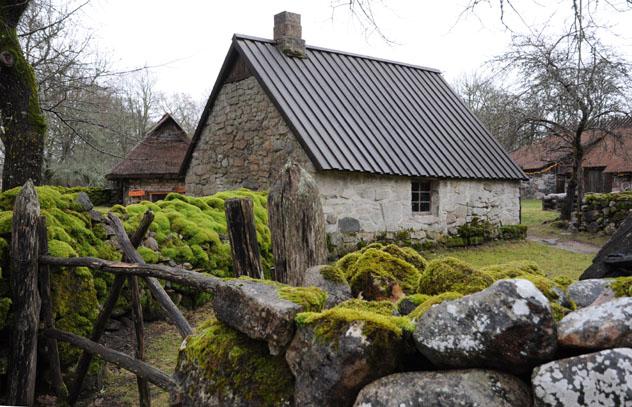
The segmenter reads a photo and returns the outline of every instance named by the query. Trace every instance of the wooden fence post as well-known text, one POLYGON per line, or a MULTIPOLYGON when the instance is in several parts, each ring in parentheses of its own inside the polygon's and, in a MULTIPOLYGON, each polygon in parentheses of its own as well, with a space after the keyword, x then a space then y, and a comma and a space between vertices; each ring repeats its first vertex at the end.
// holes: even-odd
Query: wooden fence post
POLYGON ((288 163, 282 170, 279 176, 270 189, 268 200, 269 224, 272 237, 272 247, 276 262, 273 278, 277 281, 296 286, 302 286, 305 272, 310 267, 325 263, 327 253, 324 217, 319 192, 315 182, 309 173, 295 163, 288 163))
MULTIPOLYGON (((132 302, 132 313, 135 335, 135 358, 138 360, 143 361, 145 348, 144 337, 144 331, 142 307, 140 300, 140 290, 137 276, 130 276, 128 279, 132 302)), ((137 384, 139 395, 139 405, 142 407, 149 407, 151 403, 149 384, 147 380, 137 375, 137 384)))
POLYGON ((259 247, 257 241, 253 203, 251 199, 243 198, 227 199, 224 204, 227 223, 227 227, 232 255, 234 272, 236 276, 248 276, 259 279, 263 278, 263 273, 260 261, 259 247))
MULTIPOLYGON (((43 338, 43 353, 48 363, 48 367, 46 378, 57 397, 63 399, 67 399, 68 393, 62 377, 57 340, 53 338, 43 338)), ((43 329, 54 328, 54 320, 50 281, 50 273, 49 266, 44 264, 39 264, 39 291, 41 299, 41 317, 43 329)), ((40 216, 38 225, 39 245, 39 256, 48 255, 48 243, 46 221, 46 217, 40 216)))
POLYGON ((11 338, 11 349, 8 380, 8 405, 33 405, 34 401, 37 360, 37 349, 38 327, 40 312, 40 299, 38 289, 38 261, 39 257, 37 228, 40 212, 40 208, 37 195, 33 183, 29 180, 23 187, 15 202, 13 216, 10 256, 11 265, 10 270, 10 278, 14 327, 11 338))

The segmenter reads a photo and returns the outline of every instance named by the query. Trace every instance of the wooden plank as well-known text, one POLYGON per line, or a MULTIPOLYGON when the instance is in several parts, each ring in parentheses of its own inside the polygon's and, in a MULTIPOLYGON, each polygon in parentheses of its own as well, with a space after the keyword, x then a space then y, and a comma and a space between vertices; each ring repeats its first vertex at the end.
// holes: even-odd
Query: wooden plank
POLYGON ((279 176, 272 185, 268 197, 269 228, 271 232, 273 253, 275 258, 275 269, 273 275, 274 280, 299 287, 303 284, 305 272, 310 267, 321 264, 325 264, 327 255, 324 215, 318 189, 314 180, 305 170, 295 163, 288 163, 282 170, 279 176))
POLYGON ((98 343, 74 334, 56 329, 50 328, 42 331, 43 335, 72 344, 94 355, 98 355, 107 362, 112 363, 119 367, 127 370, 143 378, 161 388, 170 392, 179 392, 178 386, 172 377, 145 362, 139 361, 123 353, 108 348, 98 343))
MULTIPOLYGON (((46 374, 44 374, 56 396, 61 399, 66 399, 68 396, 68 391, 64 383, 61 370, 57 340, 53 338, 46 338, 43 342, 43 352, 40 352, 45 355, 48 363, 48 369, 46 374)), ((41 299, 41 304, 40 317, 42 321, 42 327, 45 329, 54 327, 53 307, 50 284, 50 275, 49 266, 45 265, 39 265, 39 291, 41 299)), ((48 255, 48 243, 46 221, 46 217, 40 216, 38 224, 39 246, 39 255, 48 255)))
MULTIPOLYGON (((130 290, 132 303, 132 317, 134 325, 135 339, 135 358, 138 360, 143 361, 145 348, 144 339, 144 331, 142 307, 140 301, 140 292, 137 275, 128 277, 128 282, 130 290)), ((139 395, 139 403, 141 407, 149 407, 151 404, 151 399, 149 387, 147 380, 137 375, 137 383, 139 395)))
POLYGON ((33 183, 29 180, 23 187, 15 202, 13 216, 10 256, 11 267, 10 280, 12 299, 12 306, 15 324, 11 333, 11 347, 8 380, 8 404, 15 405, 34 405, 37 359, 38 328, 40 312, 40 299, 38 289, 38 239, 37 226, 40 213, 40 208, 37 195, 33 183))
POLYGON ((233 261, 233 268, 236 277, 243 276, 247 276, 260 279, 263 278, 263 271, 260 262, 260 258, 259 249, 257 241, 253 203, 251 199, 243 198, 225 200, 225 211, 229 238, 233 261))
MULTIPOLYGON (((93 326, 90 339, 94 342, 99 342, 104 332, 109 318, 114 308, 122 290, 126 277, 124 274, 118 274, 115 278, 112 284, 107 298, 93 326)), ((84 351, 79 360, 75 372, 75 379, 71 387, 69 395, 69 402, 72 406, 77 402, 82 388, 83 381, 89 369, 93 356, 90 352, 84 351)), ((148 210, 144 215, 137 229, 131 238, 131 244, 135 247, 140 245, 154 218, 154 213, 148 210)), ((41 264, 46 264, 40 259, 41 264)), ((71 265, 65 267, 76 267, 71 265)))
POLYGON ((87 267, 92 269, 124 276, 135 275, 142 277, 153 277, 189 286, 196 289, 210 292, 214 292, 217 286, 222 283, 222 279, 208 275, 180 268, 171 267, 162 265, 150 264, 129 263, 105 260, 91 257, 83 257, 67 258, 51 256, 40 256, 40 263, 61 267, 87 267))
MULTIPOLYGON (((158 280, 152 277, 146 277, 145 281, 153 296, 165 311, 167 315, 174 323, 183 338, 187 337, 193 332, 191 327, 181 312, 168 295, 158 281, 158 280)), ((132 245, 119 218, 110 211, 108 218, 113 229, 117 237, 120 246, 126 258, 130 261, 141 265, 145 264, 144 260, 138 253, 132 245)))

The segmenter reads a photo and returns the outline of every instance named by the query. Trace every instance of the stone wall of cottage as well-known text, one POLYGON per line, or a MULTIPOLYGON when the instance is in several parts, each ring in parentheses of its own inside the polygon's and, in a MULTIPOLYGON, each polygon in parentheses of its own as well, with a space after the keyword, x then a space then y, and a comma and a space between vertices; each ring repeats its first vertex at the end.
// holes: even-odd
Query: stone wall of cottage
POLYGON ((193 155, 186 179, 187 193, 198 196, 211 194, 219 191, 243 187, 257 190, 268 189, 272 181, 289 158, 300 164, 310 172, 314 173, 314 167, 295 137, 274 105, 253 76, 225 84, 220 91, 193 155))
POLYGON ((455 232, 457 227, 469 221, 475 216, 499 224, 507 225, 519 223, 520 203, 519 181, 437 180, 432 182, 432 204, 430 213, 413 213, 411 206, 411 179, 406 177, 386 176, 327 171, 315 175, 322 197, 328 232, 334 244, 349 243, 359 239, 370 240, 378 234, 394 234, 400 231, 410 231, 411 238, 416 240, 435 239, 441 235, 455 232))
POLYGON ((544 195, 551 194, 556 192, 556 175, 552 170, 551 172, 529 175, 529 180, 521 182, 521 196, 525 199, 541 199, 544 195))

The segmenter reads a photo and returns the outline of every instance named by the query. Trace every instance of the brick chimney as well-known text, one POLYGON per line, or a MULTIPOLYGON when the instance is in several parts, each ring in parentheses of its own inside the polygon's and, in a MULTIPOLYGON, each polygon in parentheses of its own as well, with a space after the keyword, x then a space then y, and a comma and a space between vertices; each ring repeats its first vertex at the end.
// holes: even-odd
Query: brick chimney
POLYGON ((300 19, 300 14, 284 11, 274 16, 274 29, 273 38, 276 42, 277 48, 287 56, 292 57, 305 58, 305 41, 301 38, 302 34, 302 31, 300 19))

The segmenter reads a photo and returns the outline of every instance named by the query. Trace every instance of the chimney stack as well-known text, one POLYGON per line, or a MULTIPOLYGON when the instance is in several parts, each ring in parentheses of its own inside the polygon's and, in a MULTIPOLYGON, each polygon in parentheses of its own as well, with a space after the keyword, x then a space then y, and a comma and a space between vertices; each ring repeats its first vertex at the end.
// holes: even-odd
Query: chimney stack
POLYGON ((287 56, 292 57, 305 58, 305 42, 302 38, 302 30, 300 20, 300 14, 284 11, 274 16, 274 28, 273 39, 275 40, 277 48, 287 56))

